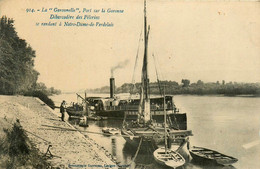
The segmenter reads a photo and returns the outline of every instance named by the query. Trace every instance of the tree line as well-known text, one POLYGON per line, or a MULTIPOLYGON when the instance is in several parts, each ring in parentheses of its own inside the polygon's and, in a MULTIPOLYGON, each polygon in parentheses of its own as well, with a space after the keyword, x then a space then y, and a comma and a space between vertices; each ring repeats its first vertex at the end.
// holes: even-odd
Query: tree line
POLYGON ((24 39, 19 38, 13 24, 14 23, 13 19, 8 18, 5 16, 3 16, 0 21, 0 80, 0 94, 16 94, 20 93, 25 92, 34 87, 36 83, 39 73, 34 69, 34 65, 35 51, 28 45, 24 39))
MULTIPOLYGON (((225 95, 229 96, 242 95, 249 95, 260 96, 260 83, 247 83, 229 82, 227 83, 223 80, 222 82, 216 81, 218 82, 210 82, 206 83, 201 80, 196 81, 198 82, 190 83, 190 80, 186 79, 182 79, 181 83, 179 84, 178 82, 174 81, 160 81, 160 83, 156 82, 151 82, 149 88, 150 86, 150 93, 153 94, 163 94, 163 90, 165 87, 165 93, 174 95, 176 94, 180 94, 203 95, 225 95)), ((141 84, 139 83, 134 84, 134 85, 130 83, 126 83, 121 86, 116 88, 116 93, 140 93, 140 88, 141 84)), ((101 93, 109 93, 110 88, 108 87, 110 86, 105 86, 105 87, 93 89, 89 89, 88 92, 101 93)))
POLYGON ((15 29, 14 24, 14 20, 6 17, 7 16, 2 16, 0 20, 0 94, 9 95, 21 94, 25 94, 29 95, 28 93, 34 94, 31 92, 34 91, 41 92, 45 95, 58 94, 61 92, 53 88, 47 88, 44 83, 37 83, 37 81, 39 74, 34 68, 34 60, 36 56, 36 52, 32 48, 24 39, 19 38, 15 29))

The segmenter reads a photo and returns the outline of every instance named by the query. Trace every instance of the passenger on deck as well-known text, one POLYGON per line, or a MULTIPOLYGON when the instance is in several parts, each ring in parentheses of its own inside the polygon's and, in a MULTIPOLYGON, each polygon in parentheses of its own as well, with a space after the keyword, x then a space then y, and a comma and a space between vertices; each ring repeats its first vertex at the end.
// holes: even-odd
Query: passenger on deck
POLYGON ((79 106, 77 102, 75 105, 76 111, 78 111, 79 106))
POLYGON ((142 114, 139 121, 139 127, 140 127, 144 126, 145 122, 144 120, 144 116, 142 114))
POLYGON ((167 148, 170 149, 171 147, 171 143, 170 132, 169 134, 170 130, 168 128, 167 131, 167 148))
POLYGON ((167 109, 171 109, 172 106, 170 101, 168 101, 167 104, 167 109))
POLYGON ((157 110, 161 107, 156 103, 156 105, 155 105, 157 110))

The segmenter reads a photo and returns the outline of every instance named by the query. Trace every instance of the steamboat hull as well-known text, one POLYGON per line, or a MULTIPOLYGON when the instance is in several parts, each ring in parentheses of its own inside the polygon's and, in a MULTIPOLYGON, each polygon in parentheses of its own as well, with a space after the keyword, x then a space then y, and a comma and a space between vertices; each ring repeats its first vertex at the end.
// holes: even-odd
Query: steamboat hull
POLYGON ((111 118, 115 118, 122 119, 124 118, 125 111, 123 110, 112 110, 114 111, 106 110, 96 110, 96 115, 99 116, 111 118))
POLYGON ((85 114, 87 113, 84 111, 78 111, 70 109, 67 109, 66 111, 70 118, 71 117, 80 117, 84 115, 85 114))

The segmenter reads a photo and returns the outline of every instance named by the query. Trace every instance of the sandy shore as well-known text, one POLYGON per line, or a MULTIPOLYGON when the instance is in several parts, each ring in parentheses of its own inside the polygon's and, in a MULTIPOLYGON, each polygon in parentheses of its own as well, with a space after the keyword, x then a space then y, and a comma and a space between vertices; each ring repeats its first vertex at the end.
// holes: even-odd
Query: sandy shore
POLYGON ((56 156, 55 157, 48 159, 54 167, 67 168, 114 168, 115 163, 105 154, 105 150, 99 145, 98 145, 92 140, 87 137, 76 131, 72 131, 57 129, 47 126, 52 126, 72 129, 73 127, 67 122, 63 122, 59 119, 60 114, 55 112, 37 98, 20 96, 0 96, 0 119, 6 118, 8 122, 13 123, 18 119, 19 119, 22 126, 28 132, 27 134, 30 140, 34 143, 41 153, 45 154, 49 145, 53 145, 50 149, 51 153, 56 156), (105 165, 111 165, 114 167, 105 167, 105 165))

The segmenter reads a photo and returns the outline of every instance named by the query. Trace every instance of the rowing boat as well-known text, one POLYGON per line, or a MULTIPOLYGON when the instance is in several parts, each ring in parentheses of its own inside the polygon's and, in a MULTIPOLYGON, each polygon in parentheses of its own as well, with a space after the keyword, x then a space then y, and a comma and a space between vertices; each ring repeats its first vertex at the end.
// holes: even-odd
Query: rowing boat
POLYGON ((231 165, 239 160, 235 158, 218 152, 214 150, 209 149, 201 147, 197 147, 193 146, 189 151, 194 161, 200 163, 212 163, 220 165, 222 165, 226 166, 231 165))
POLYGON ((113 134, 111 135, 119 134, 120 133, 119 129, 115 128, 105 127, 102 129, 103 134, 104 133, 113 134))
POLYGON ((154 151, 153 155, 155 160, 155 161, 162 165, 165 165, 169 167, 176 168, 185 164, 185 159, 178 153, 177 152, 170 149, 166 149, 168 150, 166 152, 164 147, 161 147, 154 151))

